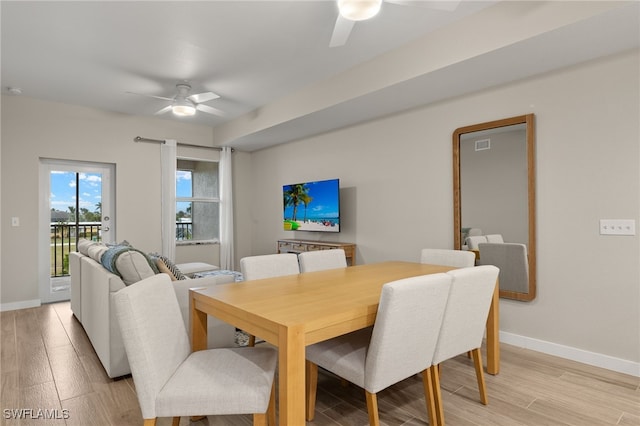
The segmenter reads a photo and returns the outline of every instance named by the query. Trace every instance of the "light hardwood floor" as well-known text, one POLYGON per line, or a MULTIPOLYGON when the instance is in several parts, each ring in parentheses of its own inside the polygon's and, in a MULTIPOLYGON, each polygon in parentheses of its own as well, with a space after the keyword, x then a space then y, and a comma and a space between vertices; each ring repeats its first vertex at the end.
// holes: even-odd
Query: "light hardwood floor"
MULTIPOLYGON (((106 375, 82 327, 72 314, 68 302, 0 313, 1 344, 1 425, 142 425, 142 420, 131 376, 111 381, 106 375), (68 419, 36 419, 18 421, 9 417, 13 409, 32 409, 35 418, 39 408, 68 419)), ((640 379, 507 345, 502 345, 502 367, 499 376, 486 376, 489 396, 489 406, 480 405, 472 362, 464 356, 445 362, 442 369, 443 399, 447 424, 451 426, 484 425, 581 425, 640 425, 640 379)), ((315 421, 307 425, 367 425, 366 405, 363 391, 352 385, 344 387, 336 377, 320 373, 315 421)), ((379 393, 380 420, 386 425, 428 425, 421 381, 415 376, 379 393)), ((191 424, 199 426, 214 425, 251 425, 250 416, 210 417, 191 424)), ((158 425, 170 425, 170 419, 160 419, 158 425)), ((189 418, 182 418, 180 425, 190 425, 189 418)))

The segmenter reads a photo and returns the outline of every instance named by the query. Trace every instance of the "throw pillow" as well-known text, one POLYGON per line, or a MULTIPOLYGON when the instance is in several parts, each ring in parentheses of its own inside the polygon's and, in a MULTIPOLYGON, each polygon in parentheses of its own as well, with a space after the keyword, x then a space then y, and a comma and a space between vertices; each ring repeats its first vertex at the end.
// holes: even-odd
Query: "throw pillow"
POLYGON ((142 279, 157 274, 158 272, 155 262, 150 259, 146 254, 132 247, 119 245, 110 247, 103 253, 101 260, 102 265, 109 271, 120 276, 125 284, 129 285, 142 279))
POLYGON ((141 253, 136 251, 130 250, 121 253, 115 261, 115 266, 125 285, 129 285, 141 280, 156 275, 155 271, 151 267, 147 258, 141 253))
POLYGON ((176 281, 176 278, 161 260, 157 259, 156 260, 156 265, 158 269, 159 273, 163 273, 168 275, 170 277, 171 281, 176 281))
POLYGON ((167 273, 171 277, 172 281, 180 280, 184 280, 188 279, 171 260, 164 256, 157 253, 150 254, 152 259, 155 259, 158 268, 160 272, 167 273))
POLYGON ((164 273, 168 275, 170 277, 171 281, 177 281, 177 278, 165 264, 162 260, 158 259, 157 258, 156 263, 157 267, 160 273, 164 273))

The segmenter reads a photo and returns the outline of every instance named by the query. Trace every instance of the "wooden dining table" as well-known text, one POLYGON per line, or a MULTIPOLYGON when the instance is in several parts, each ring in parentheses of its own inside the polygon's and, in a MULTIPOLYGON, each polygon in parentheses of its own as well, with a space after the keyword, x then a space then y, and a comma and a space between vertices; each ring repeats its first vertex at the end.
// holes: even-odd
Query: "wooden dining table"
MULTIPOLYGON (((450 271, 453 267, 398 261, 390 261, 314 272, 226 284, 205 288, 194 288, 190 290, 190 316, 192 347, 194 351, 206 349, 207 335, 207 315, 214 316, 278 347, 279 358, 278 377, 279 425, 297 426, 305 424, 305 346, 374 325, 382 286, 386 283, 404 278, 450 271)), ((498 286, 496 286, 487 323, 486 344, 488 374, 499 373, 500 357, 498 334, 498 286)))

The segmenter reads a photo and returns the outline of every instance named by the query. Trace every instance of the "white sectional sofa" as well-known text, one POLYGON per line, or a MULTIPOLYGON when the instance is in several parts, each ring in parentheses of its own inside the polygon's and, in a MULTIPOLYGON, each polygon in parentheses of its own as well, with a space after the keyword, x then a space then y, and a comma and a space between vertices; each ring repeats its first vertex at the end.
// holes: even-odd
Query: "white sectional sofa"
MULTIPOLYGON (((135 285, 130 269, 125 279, 106 269, 97 259, 103 249, 94 246, 90 252, 87 248, 99 243, 82 243, 78 245, 79 252, 72 252, 69 256, 71 280, 71 309, 85 330, 108 376, 114 378, 131 373, 113 306, 113 295, 127 285, 135 285)), ((195 287, 207 287, 235 281, 232 275, 221 275, 194 279, 185 279, 173 281, 174 287, 180 306, 185 326, 189 332, 189 289, 195 287)), ((214 318, 208 317, 208 347, 235 347, 235 327, 214 318)), ((142 256, 131 256, 126 261, 133 266, 134 275, 139 275, 140 279, 145 278, 149 273, 141 263, 142 256)), ((184 265, 186 269, 195 265, 184 265)), ((164 271, 173 277, 170 271, 164 271)))

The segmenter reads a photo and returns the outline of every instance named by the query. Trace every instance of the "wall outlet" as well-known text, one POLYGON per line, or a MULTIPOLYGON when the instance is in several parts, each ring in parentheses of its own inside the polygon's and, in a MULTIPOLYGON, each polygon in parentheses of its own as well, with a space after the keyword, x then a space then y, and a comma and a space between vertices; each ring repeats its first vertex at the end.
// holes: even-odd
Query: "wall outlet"
POLYGON ((600 219, 600 235, 635 235, 635 220, 631 219, 600 219))

